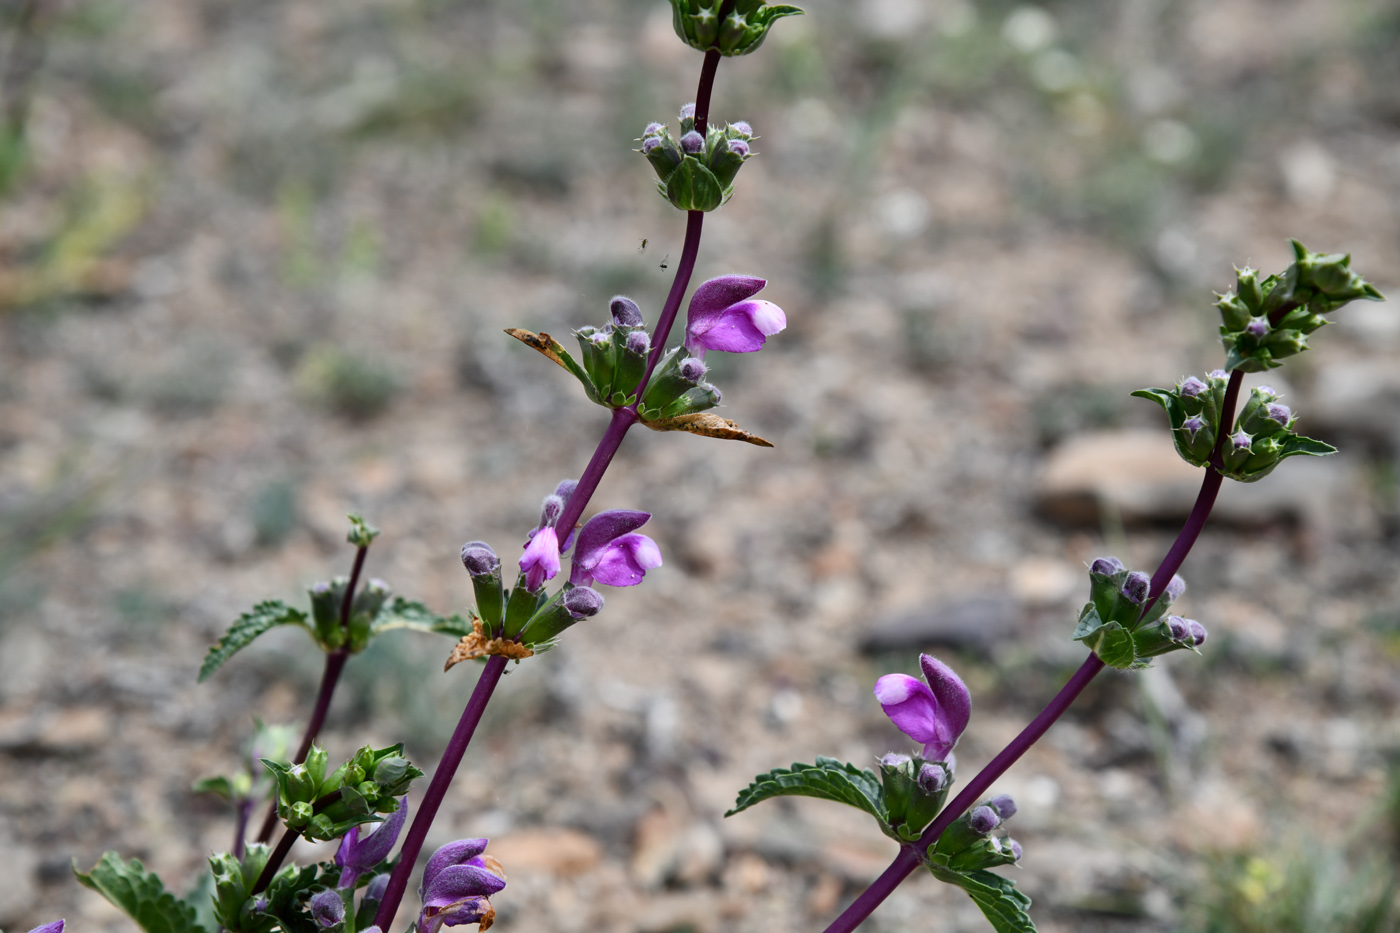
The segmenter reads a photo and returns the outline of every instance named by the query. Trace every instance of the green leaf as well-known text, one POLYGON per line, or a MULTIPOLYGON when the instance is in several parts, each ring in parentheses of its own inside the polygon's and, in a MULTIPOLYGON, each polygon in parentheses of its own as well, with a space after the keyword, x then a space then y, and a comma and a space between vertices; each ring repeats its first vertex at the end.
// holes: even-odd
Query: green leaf
POLYGON ((760 775, 737 797, 735 807, 724 815, 731 816, 761 801, 779 796, 809 796, 847 804, 867 812, 882 823, 882 829, 888 830, 888 813, 885 805, 883 787, 874 772, 819 755, 814 766, 795 762, 789 769, 777 769, 760 775))
POLYGON ((686 156, 673 172, 666 183, 665 194, 673 205, 682 210, 710 211, 719 207, 723 200, 723 189, 718 180, 710 170, 694 156, 686 156))
POLYGON ((1072 636, 1072 640, 1081 640, 1087 638, 1103 627, 1104 623, 1093 603, 1088 603, 1082 610, 1072 636))
POLYGON ((259 603, 250 611, 242 615, 208 651, 198 674, 198 682, 203 682, 234 654, 249 644, 262 634, 280 625, 295 624, 302 626, 311 632, 306 613, 288 606, 280 600, 270 600, 259 603))
POLYGON ((964 888, 998 933, 1036 933, 1036 927, 1027 912, 1032 900, 1018 889, 1013 881, 985 870, 963 873, 937 865, 928 865, 930 870, 939 880, 964 888))
POLYGON ((1337 448, 1318 440, 1297 435, 1291 435, 1282 442, 1283 449, 1279 456, 1280 460, 1293 456, 1303 455, 1312 456, 1325 456, 1336 452, 1337 448))
POLYGON ((473 632, 471 621, 476 617, 469 609, 467 619, 457 614, 446 617, 435 614, 422 603, 397 596, 382 607, 371 624, 371 632, 375 635, 394 629, 405 629, 447 635, 458 639, 473 632))
POLYGON ((73 871, 79 883, 99 893, 111 903, 126 913, 147 933, 211 933, 199 924, 194 907, 165 890, 158 876, 147 871, 138 859, 123 863, 116 853, 109 851, 104 853, 90 873, 83 874, 74 862, 73 871))

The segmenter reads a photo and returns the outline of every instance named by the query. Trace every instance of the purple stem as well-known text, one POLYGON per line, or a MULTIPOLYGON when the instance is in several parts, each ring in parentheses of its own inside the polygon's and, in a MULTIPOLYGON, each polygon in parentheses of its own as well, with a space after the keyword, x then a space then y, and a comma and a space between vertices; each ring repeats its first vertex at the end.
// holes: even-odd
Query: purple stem
MULTIPOLYGON (((397 864, 384 893, 374 921, 382 930, 388 930, 397 912, 427 834, 482 715, 505 668, 507 658, 497 655, 489 657, 406 835, 397 864)), ((610 423, 555 525, 568 530, 577 523, 627 433, 638 420, 635 406, 614 410, 610 423)), ((704 212, 688 212, 684 245, 673 283, 653 336, 654 348, 636 394, 640 396, 663 350, 695 267, 702 231, 704 212)), ((695 103, 698 126, 707 122, 710 99, 720 56, 716 50, 706 53, 695 103)))
MULTIPOLYGON (((954 800, 945 807, 916 843, 903 847, 886 871, 868 888, 826 929, 824 933, 849 933, 857 928, 892 891, 921 864, 919 852, 935 841, 950 824, 976 803, 999 777, 1042 737, 1106 665, 1092 652, 1078 670, 1034 720, 983 768, 954 800)), ((1227 432, 1222 428, 1197 499, 1185 524, 1152 578, 1149 601, 1144 605, 1144 614, 1150 609, 1181 565, 1202 531, 1222 485, 1223 477, 1215 467, 1227 432)), ((1237 371, 1231 374, 1222 406, 1222 425, 1232 423, 1243 374, 1237 371)))
POLYGON ((279 869, 296 840, 301 835, 298 830, 288 829, 284 834, 271 854, 263 870, 257 879, 250 893, 257 894, 266 889, 279 869))
MULTIPOLYGON (((302 763, 315 739, 323 726, 330 707, 331 700, 348 657, 346 649, 338 649, 327 653, 326 660, 316 702, 293 763, 302 763)), ((368 546, 361 546, 357 549, 340 614, 341 629, 348 629, 353 596, 366 558, 368 546)), ((256 840, 262 844, 269 841, 277 823, 277 801, 274 795, 256 840)))
POLYGON ((496 686, 500 680, 508 659, 500 654, 488 658, 456 728, 448 743, 423 799, 405 837, 398 862, 390 878, 374 920, 381 930, 389 930, 407 887, 428 832, 496 686))
POLYGON ((231 851, 235 858, 241 860, 245 851, 245 836, 247 825, 256 801, 250 798, 244 798, 237 801, 237 813, 233 847, 231 851))

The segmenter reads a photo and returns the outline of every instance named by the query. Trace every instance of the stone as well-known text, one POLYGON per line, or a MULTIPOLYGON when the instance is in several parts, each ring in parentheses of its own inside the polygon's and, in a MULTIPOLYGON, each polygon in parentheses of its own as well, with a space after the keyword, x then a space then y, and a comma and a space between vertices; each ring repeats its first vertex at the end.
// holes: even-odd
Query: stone
POLYGON ((571 877, 588 872, 601 862, 603 855, 602 847, 593 837, 573 829, 539 829, 515 831, 491 840, 489 852, 506 867, 507 872, 544 873, 563 878, 571 877))
POLYGON ((1002 596, 978 596, 960 601, 911 612, 878 621, 868 629, 860 644, 860 650, 867 654, 945 647, 987 655, 996 643, 1014 635, 1022 626, 1024 614, 1018 601, 1002 596))

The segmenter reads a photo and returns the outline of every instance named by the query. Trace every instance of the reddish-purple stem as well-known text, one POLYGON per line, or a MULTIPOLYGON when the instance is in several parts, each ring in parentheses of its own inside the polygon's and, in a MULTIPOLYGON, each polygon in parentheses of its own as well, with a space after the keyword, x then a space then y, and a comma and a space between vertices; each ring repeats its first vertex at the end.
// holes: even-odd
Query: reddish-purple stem
MULTIPOLYGON (((982 769, 953 801, 945 807, 916 843, 904 846, 886 871, 868 888, 826 929, 824 933, 849 933, 857 928, 897 886, 921 865, 919 852, 936 840, 946 828, 964 812, 977 803, 994 782, 1042 737, 1105 666, 1095 653, 1090 655, 1078 670, 1035 719, 982 769)), ((1204 527, 1222 485, 1223 476, 1213 465, 1207 468, 1197 499, 1187 520, 1152 578, 1149 601, 1144 605, 1144 614, 1151 608, 1182 564, 1204 527)), ((1222 406, 1221 432, 1210 460, 1216 465, 1227 432, 1224 426, 1231 425, 1243 375, 1237 371, 1231 374, 1222 406)))
MULTIPOLYGON (((348 657, 346 649, 337 649, 327 653, 326 660, 316 702, 301 741, 298 752, 292 760, 294 764, 303 762, 310 748, 323 726, 330 707, 331 700, 348 657)), ((358 546, 340 612, 340 623, 343 630, 348 629, 354 593, 366 559, 368 546, 358 546)), ((277 803, 275 795, 263 820, 257 839, 261 843, 266 843, 271 837, 277 823, 277 803)))
POLYGON ((407 887, 428 832, 496 686, 499 682, 508 660, 502 655, 492 655, 486 662, 457 726, 448 743, 423 799, 406 834, 398 862, 385 889, 374 923, 382 930, 389 930, 407 887))
POLYGON ((296 840, 300 835, 299 830, 287 829, 270 856, 263 870, 257 879, 250 893, 257 894, 266 889, 277 872, 296 840))
MULTIPOLYGON (((482 715, 504 670, 506 659, 500 655, 489 657, 406 835, 397 864, 384 893, 374 921, 382 930, 388 930, 397 912, 427 834, 482 715)), ((635 406, 614 410, 609 425, 555 525, 569 530, 577 523, 630 428, 639 421, 635 406)), ((640 397, 665 345, 695 267, 703 225, 703 212, 687 212, 686 235, 673 283, 652 337, 654 348, 637 392, 640 397)), ((720 53, 713 51, 706 53, 695 103, 697 124, 705 125, 720 53)))

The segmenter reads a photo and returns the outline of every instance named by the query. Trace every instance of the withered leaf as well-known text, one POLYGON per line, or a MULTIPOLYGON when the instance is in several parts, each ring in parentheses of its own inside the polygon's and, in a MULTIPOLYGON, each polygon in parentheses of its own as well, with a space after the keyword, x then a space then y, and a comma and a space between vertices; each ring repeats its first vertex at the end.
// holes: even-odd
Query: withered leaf
POLYGON ((772 443, 742 429, 734 422, 708 412, 701 412, 674 417, 641 422, 649 428, 658 431, 682 431, 705 436, 742 441, 760 447, 774 447, 772 443))
POLYGON ((518 328, 507 328, 504 332, 517 339, 546 356, 567 370, 572 370, 564 361, 560 354, 565 352, 563 347, 556 340, 546 333, 536 334, 530 331, 518 328))

